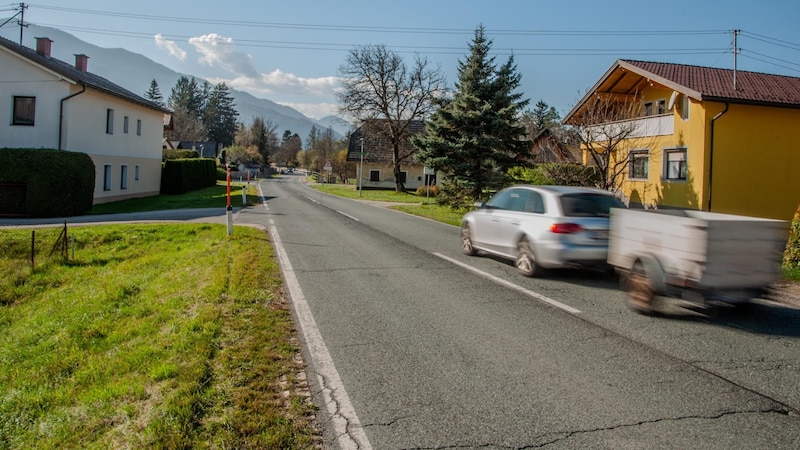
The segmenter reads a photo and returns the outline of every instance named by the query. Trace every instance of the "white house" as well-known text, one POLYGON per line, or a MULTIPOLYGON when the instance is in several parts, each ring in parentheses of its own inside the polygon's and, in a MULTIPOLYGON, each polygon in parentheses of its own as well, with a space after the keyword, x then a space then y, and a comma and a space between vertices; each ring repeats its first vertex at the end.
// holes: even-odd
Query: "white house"
POLYGON ((163 129, 169 118, 170 111, 103 78, 87 71, 88 56, 77 54, 73 65, 51 57, 52 40, 44 37, 36 39, 38 47, 34 50, 0 37, 0 128, 0 148, 46 148, 87 153, 95 163, 96 176, 94 204, 159 194, 160 188, 163 129))

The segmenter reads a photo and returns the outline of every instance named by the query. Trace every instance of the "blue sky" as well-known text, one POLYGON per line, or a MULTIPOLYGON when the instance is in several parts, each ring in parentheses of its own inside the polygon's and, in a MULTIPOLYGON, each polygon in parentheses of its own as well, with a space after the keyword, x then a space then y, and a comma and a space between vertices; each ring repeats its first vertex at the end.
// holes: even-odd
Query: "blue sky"
MULTIPOLYGON (((465 58, 476 26, 484 24, 497 63, 504 63, 512 52, 523 80, 519 91, 534 104, 541 99, 564 115, 618 58, 680 63, 729 68, 734 67, 732 30, 740 28, 738 69, 800 76, 800 3, 796 0, 729 1, 677 0, 661 3, 637 1, 440 0, 387 2, 370 0, 309 1, 299 0, 172 1, 140 0, 133 2, 86 0, 41 0, 29 4, 24 20, 61 29, 100 47, 120 47, 139 53, 176 71, 219 82, 295 108, 316 119, 335 112, 338 69, 352 47, 381 43, 404 56, 409 64, 417 53, 442 69, 451 87, 457 78, 457 62, 465 58)), ((0 5, 0 17, 12 16, 14 4, 0 5)), ((171 86, 161 86, 162 93, 168 95, 171 86)))

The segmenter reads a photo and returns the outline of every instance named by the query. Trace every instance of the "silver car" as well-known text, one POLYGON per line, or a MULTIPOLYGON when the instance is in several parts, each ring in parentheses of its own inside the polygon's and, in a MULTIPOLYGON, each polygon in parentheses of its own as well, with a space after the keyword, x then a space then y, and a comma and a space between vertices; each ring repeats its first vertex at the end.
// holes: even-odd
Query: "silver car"
POLYGON ((543 269, 606 264, 608 245, 609 213, 611 208, 625 208, 624 204, 611 193, 600 189, 563 186, 545 186, 517 185, 500 191, 476 210, 465 214, 462 220, 462 251, 468 255, 475 255, 480 251, 515 261, 517 269, 526 276, 540 276, 543 269))

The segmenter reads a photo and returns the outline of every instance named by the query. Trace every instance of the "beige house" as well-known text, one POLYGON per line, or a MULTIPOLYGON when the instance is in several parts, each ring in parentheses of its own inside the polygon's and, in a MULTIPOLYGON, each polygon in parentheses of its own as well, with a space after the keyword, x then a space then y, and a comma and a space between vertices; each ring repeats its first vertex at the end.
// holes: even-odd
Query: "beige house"
MULTIPOLYGON (((360 186, 366 189, 395 189, 394 160, 394 152, 390 141, 386 136, 385 127, 381 127, 382 121, 373 121, 363 125, 351 134, 348 148, 347 161, 359 163, 358 177, 360 186)), ((424 167, 414 161, 413 155, 416 151, 409 139, 402 143, 400 152, 401 158, 401 180, 407 190, 415 190, 420 186, 436 184, 436 177, 432 174, 428 174, 424 167)), ((424 122, 417 120, 413 120, 408 123, 409 134, 414 135, 424 132, 424 122)))
POLYGON ((136 197, 156 195, 160 192, 163 129, 169 122, 170 111, 88 71, 88 55, 76 55, 74 65, 51 57, 52 40, 40 36, 35 51, 0 37, 0 104, 4 105, 0 110, 0 148, 44 148, 87 153, 95 164, 96 177, 94 203, 101 203, 136 197))

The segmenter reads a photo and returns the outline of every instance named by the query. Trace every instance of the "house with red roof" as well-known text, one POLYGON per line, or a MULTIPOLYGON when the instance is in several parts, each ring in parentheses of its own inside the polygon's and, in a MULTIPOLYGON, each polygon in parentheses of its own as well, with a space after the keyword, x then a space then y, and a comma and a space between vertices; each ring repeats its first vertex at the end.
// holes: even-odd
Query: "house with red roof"
POLYGON ((87 153, 94 162, 96 177, 93 203, 99 203, 160 194, 162 155, 162 140, 165 127, 170 125, 170 111, 88 70, 88 55, 76 55, 74 64, 59 60, 51 56, 52 41, 45 37, 39 37, 35 50, 0 37, 0 102, 4 107, 0 109, 0 148, 42 148, 87 153))
MULTIPOLYGON (((677 64, 626 60, 617 60, 563 119, 566 124, 582 127, 601 127, 602 123, 590 123, 590 110, 601 98, 622 110, 633 105, 639 116, 626 119, 620 126, 634 126, 613 151, 612 160, 625 163, 616 187, 633 205, 660 208, 682 208, 790 220, 800 203, 800 149, 795 134, 800 126, 800 78, 770 74, 677 64)), ((584 163, 590 163, 588 155, 584 152, 584 163)))

